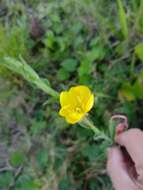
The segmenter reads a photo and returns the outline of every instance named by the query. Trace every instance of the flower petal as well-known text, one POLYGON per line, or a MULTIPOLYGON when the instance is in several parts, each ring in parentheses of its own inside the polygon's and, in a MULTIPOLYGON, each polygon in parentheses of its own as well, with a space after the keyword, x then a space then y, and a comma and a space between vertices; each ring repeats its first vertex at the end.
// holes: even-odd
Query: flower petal
POLYGON ((60 115, 66 117, 66 114, 67 116, 70 112, 70 110, 71 110, 69 105, 65 106, 64 106, 60 109, 59 114, 60 115))
POLYGON ((85 112, 89 112, 92 107, 93 107, 94 101, 94 96, 95 95, 91 94, 85 106, 85 112))
POLYGON ((81 85, 79 86, 70 88, 69 93, 70 98, 74 99, 74 103, 75 101, 77 105, 78 104, 81 108, 82 106, 82 105, 86 103, 88 100, 91 94, 91 93, 90 89, 86 86, 81 85))
POLYGON ((60 103, 62 107, 68 105, 69 103, 69 95, 67 91, 64 91, 60 93, 60 103))
POLYGON ((71 112, 70 114, 66 116, 66 121, 71 124, 74 124, 81 120, 84 115, 85 114, 79 114, 75 112, 71 112))

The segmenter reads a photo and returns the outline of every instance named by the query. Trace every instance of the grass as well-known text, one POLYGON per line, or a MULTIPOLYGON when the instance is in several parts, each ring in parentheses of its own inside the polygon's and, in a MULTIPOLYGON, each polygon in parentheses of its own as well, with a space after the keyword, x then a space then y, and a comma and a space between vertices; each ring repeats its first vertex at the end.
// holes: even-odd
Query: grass
POLYGON ((0 189, 17 190, 103 190, 111 190, 112 186, 109 178, 106 172, 106 154, 105 149, 108 145, 100 140, 94 139, 93 133, 86 129, 82 128, 77 124, 73 126, 68 125, 58 114, 59 105, 55 98, 59 92, 75 85, 82 84, 89 86, 95 95, 95 104, 91 112, 90 116, 95 125, 107 133, 110 119, 113 114, 118 113, 126 114, 128 116, 130 127, 135 127, 142 128, 143 124, 142 116, 143 102, 143 92, 142 88, 143 76, 142 64, 143 58, 143 37, 142 14, 143 0, 134 1, 120 0, 115 1, 107 0, 56 0, 52 1, 38 0, 25 1, 19 0, 3 0, 0 4, 0 121, 0 189), (56 91, 50 91, 51 87, 56 91), (47 93, 43 93, 43 88, 47 93))

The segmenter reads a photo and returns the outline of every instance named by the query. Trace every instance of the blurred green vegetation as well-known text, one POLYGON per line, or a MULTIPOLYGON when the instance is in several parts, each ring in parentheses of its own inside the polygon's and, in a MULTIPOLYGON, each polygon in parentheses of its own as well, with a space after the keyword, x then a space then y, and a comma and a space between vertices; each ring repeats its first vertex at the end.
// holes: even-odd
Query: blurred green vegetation
POLYGON ((68 88, 74 85, 83 84, 89 86, 95 94, 95 105, 91 112, 91 117, 95 124, 106 132, 111 115, 117 113, 122 113, 127 115, 130 123, 130 127, 143 127, 143 59, 143 24, 142 20, 143 12, 143 0, 72 0, 2 0, 0 3, 0 190, 106 190, 111 190, 112 186, 106 172, 106 158, 102 151, 106 145, 102 142, 94 140, 91 132, 77 125, 73 126, 69 126, 58 114, 59 106, 53 98, 36 89, 34 85, 30 85, 20 76, 7 70, 3 65, 6 61, 7 57, 17 61, 24 60, 36 71, 43 80, 59 92, 68 88))

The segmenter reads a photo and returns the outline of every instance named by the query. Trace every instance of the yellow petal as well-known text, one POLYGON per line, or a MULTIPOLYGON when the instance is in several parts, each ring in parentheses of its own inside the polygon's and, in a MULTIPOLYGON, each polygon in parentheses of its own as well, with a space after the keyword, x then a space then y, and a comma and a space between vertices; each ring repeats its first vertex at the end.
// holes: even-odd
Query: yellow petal
POLYGON ((72 124, 78 123, 76 122, 78 121, 72 118, 66 117, 66 119, 67 123, 72 124))
POLYGON ((80 85, 81 86, 73 87, 69 90, 69 91, 70 100, 71 98, 73 102, 74 100, 74 104, 75 102, 77 106, 78 105, 82 107, 83 104, 87 102, 89 97, 90 97, 91 93, 90 89, 86 86, 80 85))
POLYGON ((64 106, 60 109, 59 114, 59 115, 64 116, 68 115, 70 113, 70 109, 71 110, 69 105, 65 106, 64 106))
POLYGON ((70 114, 66 116, 66 121, 71 124, 74 124, 78 122, 83 118, 84 114, 79 114, 75 112, 71 112, 70 114))
POLYGON ((67 91, 64 91, 60 93, 60 103, 62 107, 68 105, 69 103, 69 95, 67 91))
POLYGON ((92 107, 93 107, 94 101, 94 96, 95 95, 91 94, 86 104, 85 105, 85 112, 89 112, 92 107))

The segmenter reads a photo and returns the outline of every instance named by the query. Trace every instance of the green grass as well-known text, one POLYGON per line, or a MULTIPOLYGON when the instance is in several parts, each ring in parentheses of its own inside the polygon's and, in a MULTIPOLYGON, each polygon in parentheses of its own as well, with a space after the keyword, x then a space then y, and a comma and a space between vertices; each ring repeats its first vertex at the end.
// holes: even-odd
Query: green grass
POLYGON ((59 106, 57 99, 58 93, 74 85, 83 84, 89 86, 95 94, 95 104, 90 114, 90 116, 95 125, 107 133, 110 119, 113 114, 118 113, 122 113, 128 116, 130 127, 135 127, 142 128, 143 124, 142 116, 143 102, 143 92, 142 88, 143 78, 143 37, 142 14, 143 0, 134 1, 120 0, 115 1, 109 0, 53 0, 49 1, 27 0, 3 0, 0 4, 0 189, 19 190, 111 190, 112 186, 106 171, 106 150, 107 144, 94 138, 93 134, 89 130, 82 128, 77 124, 73 126, 68 125, 58 114, 59 106))

